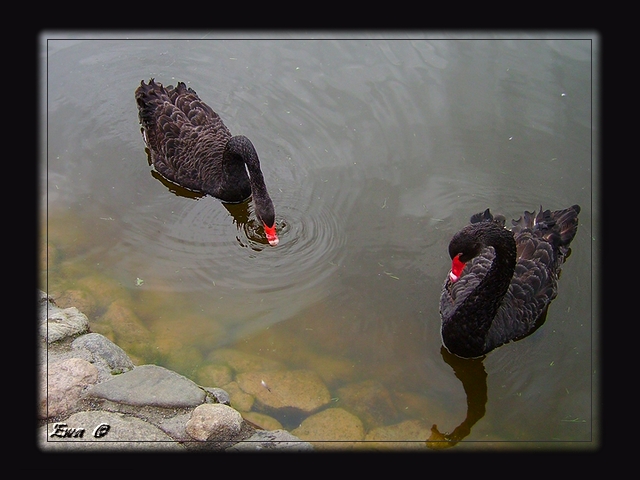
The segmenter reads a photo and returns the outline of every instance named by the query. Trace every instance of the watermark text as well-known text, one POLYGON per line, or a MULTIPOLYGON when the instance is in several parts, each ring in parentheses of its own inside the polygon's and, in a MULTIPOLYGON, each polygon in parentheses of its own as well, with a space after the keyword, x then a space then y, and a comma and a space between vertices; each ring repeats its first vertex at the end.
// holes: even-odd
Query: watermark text
MULTIPOLYGON (((85 435, 86 429, 82 428, 69 427, 66 423, 55 423, 53 426, 53 430, 48 436, 52 438, 81 438, 85 435)), ((93 437, 97 438, 101 438, 107 435, 111 427, 105 423, 100 423, 92 432, 93 437)))

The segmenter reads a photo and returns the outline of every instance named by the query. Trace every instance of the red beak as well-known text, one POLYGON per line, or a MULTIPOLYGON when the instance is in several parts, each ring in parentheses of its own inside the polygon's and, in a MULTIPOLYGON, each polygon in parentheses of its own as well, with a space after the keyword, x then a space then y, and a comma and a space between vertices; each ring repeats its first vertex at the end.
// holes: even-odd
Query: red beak
POLYGON ((263 224, 266 235, 268 241, 271 246, 276 246, 279 242, 279 240, 276 232, 275 223, 273 227, 269 227, 265 224, 263 224))
POLYGON ((466 264, 459 259, 460 253, 452 259, 452 267, 450 272, 449 277, 452 282, 456 282, 460 277, 465 265, 466 264))

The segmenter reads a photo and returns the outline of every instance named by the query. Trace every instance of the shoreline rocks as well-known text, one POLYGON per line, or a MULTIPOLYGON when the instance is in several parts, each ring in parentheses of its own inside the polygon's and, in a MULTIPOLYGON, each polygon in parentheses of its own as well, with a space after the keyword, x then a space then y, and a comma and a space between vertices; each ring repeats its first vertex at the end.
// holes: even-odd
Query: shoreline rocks
MULTIPOLYGON (((111 323, 101 323, 98 309, 94 309, 95 323, 65 300, 61 300, 62 308, 46 293, 38 291, 40 352, 38 359, 39 392, 37 445, 43 450, 125 450, 210 451, 246 452, 251 451, 290 451, 401 450, 428 449, 425 441, 431 434, 433 405, 424 397, 408 392, 390 392, 379 379, 357 380, 352 374, 352 365, 329 361, 329 368, 314 368, 327 362, 299 362, 293 370, 280 360, 228 347, 218 348, 204 355, 194 347, 201 359, 187 364, 193 376, 189 378, 171 369, 183 362, 181 358, 158 365, 146 363, 145 358, 158 358, 152 338, 136 343, 128 342, 129 323, 138 323, 133 309, 122 304, 133 316, 120 318, 125 333, 111 329, 111 323), (149 355, 134 356, 147 348, 149 355), (336 383, 336 373, 345 377, 336 383), (114 342, 125 345, 126 351, 114 342)), ((177 344, 177 352, 189 352, 177 344)))
POLYGON ((157 450, 178 451, 203 450, 236 452, 281 450, 305 452, 314 450, 312 445, 282 429, 264 430, 247 420, 230 405, 228 392, 216 387, 199 385, 174 371, 155 365, 135 365, 123 350, 101 334, 90 332, 88 318, 75 307, 59 308, 51 297, 39 290, 38 294, 40 346, 38 361, 39 396, 37 445, 43 450, 157 450))

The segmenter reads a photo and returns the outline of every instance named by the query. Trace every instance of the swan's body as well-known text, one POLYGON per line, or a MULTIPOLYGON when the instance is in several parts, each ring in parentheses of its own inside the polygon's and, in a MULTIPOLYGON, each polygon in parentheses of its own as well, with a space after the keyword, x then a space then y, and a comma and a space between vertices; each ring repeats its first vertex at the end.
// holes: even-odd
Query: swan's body
POLYGON ((277 245, 278 239, 275 229, 275 211, 264 182, 257 153, 251 141, 243 136, 233 136, 217 114, 199 98, 195 91, 180 82, 175 86, 164 86, 151 79, 148 84, 141 82, 135 93, 144 138, 150 153, 150 159, 158 173, 169 180, 186 188, 214 196, 224 202, 235 203, 243 202, 251 196, 254 202, 256 214, 263 224, 270 245, 277 245))
POLYGON ((532 333, 544 323, 548 306, 557 295, 557 282, 562 263, 570 253, 569 245, 577 232, 579 207, 575 205, 564 210, 554 211, 527 212, 518 220, 512 220, 513 227, 511 231, 504 227, 504 217, 493 217, 489 210, 471 217, 471 223, 454 235, 448 247, 453 266, 443 286, 440 303, 442 342, 449 351, 461 357, 479 357, 508 342, 520 339, 532 333))

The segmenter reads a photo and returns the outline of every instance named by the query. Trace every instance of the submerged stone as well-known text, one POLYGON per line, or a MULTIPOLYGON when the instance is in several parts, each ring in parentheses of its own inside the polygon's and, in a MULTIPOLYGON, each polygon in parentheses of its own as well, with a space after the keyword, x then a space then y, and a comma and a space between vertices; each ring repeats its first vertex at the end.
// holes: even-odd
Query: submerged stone
POLYGON ((362 421, 356 416, 341 408, 328 408, 305 419, 299 427, 290 432, 296 436, 311 443, 315 448, 322 449, 338 449, 353 448, 364 436, 364 427, 362 421))
POLYGON ((366 447, 374 449, 424 449, 426 446, 425 441, 431 434, 430 426, 425 422, 421 420, 407 420, 397 424, 375 428, 365 435, 366 447))
POLYGON ((293 408, 298 409, 306 413, 310 413, 329 403, 331 399, 330 392, 317 373, 309 370, 248 372, 237 375, 237 382, 241 389, 247 393, 254 395, 259 402, 266 407, 275 409, 286 408, 293 408))

